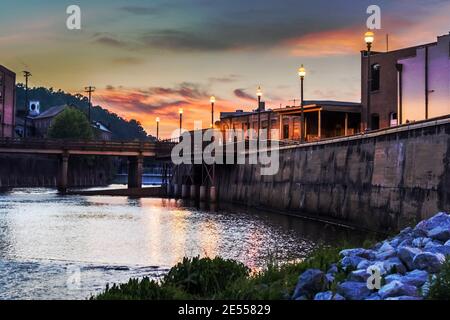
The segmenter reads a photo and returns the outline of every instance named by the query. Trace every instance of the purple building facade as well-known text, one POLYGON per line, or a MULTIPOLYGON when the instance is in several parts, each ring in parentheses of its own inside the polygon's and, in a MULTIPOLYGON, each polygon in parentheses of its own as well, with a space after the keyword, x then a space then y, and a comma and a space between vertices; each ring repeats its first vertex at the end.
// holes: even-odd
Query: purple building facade
POLYGON ((15 123, 15 116, 16 92, 15 88, 16 80, 16 74, 10 70, 0 65, 0 137, 14 137, 15 123))

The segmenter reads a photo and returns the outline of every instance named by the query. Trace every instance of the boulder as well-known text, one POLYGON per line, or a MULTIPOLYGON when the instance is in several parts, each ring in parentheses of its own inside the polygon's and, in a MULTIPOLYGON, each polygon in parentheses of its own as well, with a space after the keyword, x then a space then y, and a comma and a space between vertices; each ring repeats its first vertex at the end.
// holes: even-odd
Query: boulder
POLYGON ((432 251, 429 251, 436 247, 442 246, 443 245, 442 242, 434 240, 427 242, 423 249, 423 251, 430 252, 432 251))
POLYGON ((341 264, 344 269, 346 269, 351 268, 356 269, 360 262, 367 259, 362 258, 358 256, 346 256, 341 260, 341 264))
POLYGON ((426 271, 420 270, 413 270, 402 277, 401 282, 405 283, 406 284, 412 285, 416 287, 421 287, 425 284, 429 277, 429 275, 426 271))
POLYGON ((386 284, 388 284, 392 282, 393 281, 400 281, 400 283, 403 277, 402 275, 398 274, 391 274, 385 277, 386 284))
POLYGON ((420 249, 411 247, 399 247, 397 251, 397 254, 400 260, 404 263, 408 270, 415 270, 413 262, 415 256, 422 252, 420 249))
POLYGON ((331 274, 333 275, 337 273, 338 273, 339 270, 338 269, 337 264, 332 264, 329 269, 328 268, 327 274, 331 274))
POLYGON ((404 247, 411 247, 413 246, 413 242, 414 238, 412 237, 408 238, 407 238, 401 241, 397 248, 397 252, 399 248, 404 247))
POLYGON ((428 236, 428 232, 426 230, 420 229, 416 229, 412 231, 411 235, 412 239, 424 237, 427 237, 428 236))
POLYGON ((389 243, 393 248, 397 248, 403 239, 400 238, 400 237, 396 237, 392 239, 391 239, 389 243))
POLYGON ((412 296, 402 296, 398 297, 390 297, 385 300, 389 300, 398 301, 407 300, 423 300, 423 298, 422 297, 412 296))
POLYGON ((439 227, 450 228, 450 215, 447 214, 443 212, 437 214, 431 218, 427 220, 422 221, 413 229, 416 230, 424 230, 428 232, 437 227, 439 227))
POLYGON ((325 292, 321 292, 316 294, 314 298, 314 300, 344 300, 346 299, 337 293, 335 294, 334 295, 332 291, 327 291, 325 292))
POLYGON ((348 278, 349 281, 364 282, 366 283, 370 275, 366 270, 360 269, 362 270, 358 270, 351 272, 348 278))
POLYGON ((373 264, 373 262, 366 260, 362 260, 357 266, 357 270, 367 270, 367 268, 373 264))
POLYGON ((334 282, 335 278, 334 274, 327 273, 325 276, 327 283, 331 283, 334 282))
POLYGON ((426 243, 432 242, 432 239, 430 238, 424 237, 420 237, 413 240, 412 245, 417 248, 422 249, 428 244, 426 243))
POLYGON ((423 270, 425 270, 430 273, 438 273, 441 269, 445 261, 445 256, 439 253, 424 252, 416 255, 413 261, 413 265, 414 265, 416 269, 423 270))
POLYGON ((377 294, 379 293, 375 293, 370 295, 364 300, 381 300, 381 297, 377 294))
POLYGON ((386 241, 379 249, 375 254, 375 258, 378 260, 385 260, 395 256, 396 255, 396 251, 394 247, 388 242, 386 241))
POLYGON ((387 272, 385 268, 384 267, 384 262, 382 261, 375 261, 377 262, 372 262, 369 267, 377 267, 379 270, 381 275, 385 275, 387 272))
POLYGON ((434 253, 438 253, 443 255, 446 256, 450 256, 450 246, 442 245, 437 245, 439 246, 435 246, 426 250, 428 252, 434 253))
POLYGON ((434 228, 430 231, 428 232, 428 236, 433 239, 438 240, 444 242, 448 241, 450 238, 450 225, 448 226, 439 226, 434 228))
POLYGON ((384 261, 383 266, 387 273, 398 273, 403 274, 407 271, 405 266, 402 262, 398 257, 393 257, 386 260, 384 261))
POLYGON ((422 270, 414 270, 402 276, 402 275, 398 274, 394 274, 387 276, 386 276, 385 280, 387 284, 388 284, 394 281, 399 281, 405 284, 411 285, 417 287, 422 287, 428 279, 429 276, 427 272, 422 270))
POLYGON ((418 292, 417 287, 400 282, 400 281, 395 280, 385 285, 380 289, 378 293, 383 300, 391 297, 410 296, 418 296, 418 292))
POLYGON ((372 250, 360 248, 355 248, 357 249, 350 249, 342 250, 339 254, 344 257, 350 257, 354 256, 370 260, 375 258, 375 252, 372 250))
POLYGON ((414 230, 413 229, 412 227, 408 227, 404 228, 404 229, 400 231, 399 235, 401 236, 407 234, 412 234, 410 233, 414 230))
POLYGON ((349 300, 363 300, 368 297, 371 293, 371 290, 369 290, 366 283, 351 281, 347 281, 338 285, 337 290, 338 293, 345 298, 349 300))
POLYGON ((297 285, 294 292, 293 299, 295 300, 302 296, 307 296, 307 297, 315 295, 318 292, 324 291, 327 285, 327 281, 326 278, 325 273, 320 270, 314 269, 309 269, 300 275, 297 285))

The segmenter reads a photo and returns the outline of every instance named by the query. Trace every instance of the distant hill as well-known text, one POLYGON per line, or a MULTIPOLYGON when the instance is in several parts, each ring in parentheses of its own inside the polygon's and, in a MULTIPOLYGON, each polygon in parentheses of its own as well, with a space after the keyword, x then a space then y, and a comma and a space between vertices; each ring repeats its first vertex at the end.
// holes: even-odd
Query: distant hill
MULTIPOLYGON (((101 122, 109 127, 113 134, 112 138, 115 140, 154 140, 155 138, 147 134, 139 122, 135 120, 126 120, 118 115, 107 110, 99 106, 93 106, 91 113, 92 119, 101 122)), ((60 90, 56 91, 52 88, 37 87, 35 88, 29 88, 28 92, 29 100, 35 100, 40 102, 41 113, 51 107, 65 104, 75 106, 87 114, 89 104, 87 98, 79 94, 73 95, 60 90)), ((25 89, 23 84, 18 84, 16 87, 16 107, 19 114, 24 113, 25 103, 25 89)))

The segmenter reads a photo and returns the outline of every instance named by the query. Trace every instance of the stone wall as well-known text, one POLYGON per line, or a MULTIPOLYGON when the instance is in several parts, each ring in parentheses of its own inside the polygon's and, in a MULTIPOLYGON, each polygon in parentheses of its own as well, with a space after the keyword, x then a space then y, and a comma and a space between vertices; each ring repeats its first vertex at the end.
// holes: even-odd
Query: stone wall
POLYGON ((320 219, 341 221, 351 225, 378 231, 396 230, 407 224, 411 224, 426 218, 439 211, 450 211, 450 122, 448 118, 438 122, 419 124, 409 127, 405 126, 395 129, 319 143, 285 148, 280 151, 280 170, 275 176, 260 176, 258 165, 230 165, 217 167, 217 182, 219 200, 314 217, 320 219))

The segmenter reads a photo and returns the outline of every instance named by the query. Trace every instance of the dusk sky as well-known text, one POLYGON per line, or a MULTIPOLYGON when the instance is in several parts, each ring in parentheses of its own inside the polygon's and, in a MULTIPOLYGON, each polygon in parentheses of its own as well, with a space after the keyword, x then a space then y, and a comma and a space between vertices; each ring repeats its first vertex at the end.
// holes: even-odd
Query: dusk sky
POLYGON ((136 0, 82 1, 2 0, 0 6, 0 63, 18 73, 18 82, 22 82, 21 70, 27 69, 32 72, 31 85, 51 87, 75 93, 82 93, 84 86, 95 85, 94 102, 128 119, 134 118, 140 121, 150 134, 154 134, 154 123, 157 116, 161 117, 161 130, 166 137, 177 126, 178 108, 183 107, 185 114, 185 128, 192 129, 192 120, 202 120, 209 126, 209 95, 217 96, 217 119, 220 111, 255 108, 255 92, 258 85, 262 86, 267 104, 272 108, 290 104, 289 99, 300 98, 297 71, 300 64, 304 64, 308 72, 305 84, 305 99, 320 99, 360 101, 360 50, 364 49, 363 34, 366 30, 366 8, 373 3, 382 8, 382 30, 376 31, 375 50, 386 50, 385 35, 390 34, 390 49, 436 41, 436 37, 450 32, 450 1, 428 0, 369 1, 289 0, 168 0, 143 1, 136 0), (72 4, 80 5, 82 12, 82 31, 71 31, 66 28, 66 8, 72 4))

